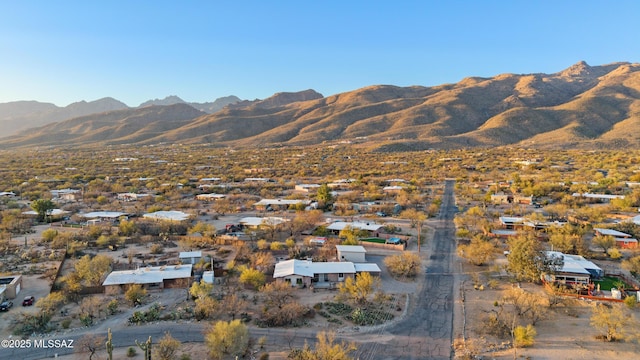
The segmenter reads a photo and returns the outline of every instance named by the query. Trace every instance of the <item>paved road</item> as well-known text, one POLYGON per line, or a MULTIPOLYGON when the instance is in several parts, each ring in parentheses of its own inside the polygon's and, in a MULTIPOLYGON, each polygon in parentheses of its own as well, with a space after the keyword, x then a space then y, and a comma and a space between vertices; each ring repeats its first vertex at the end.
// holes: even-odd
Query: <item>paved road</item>
MULTIPOLYGON (((453 258, 455 254, 455 227, 452 221, 456 211, 453 190, 455 181, 447 180, 445 186, 440 213, 434 222, 435 232, 433 240, 430 244, 424 245, 422 255, 428 257, 426 261, 427 266, 423 284, 419 287, 417 299, 408 310, 406 319, 373 332, 358 334, 337 334, 337 338, 356 342, 358 349, 355 359, 364 360, 384 360, 449 359, 453 358, 452 342, 453 332, 454 273, 453 258)), ((149 335, 155 340, 160 339, 168 330, 173 337, 183 342, 202 342, 205 325, 198 323, 161 323, 142 326, 133 326, 118 330, 112 334, 115 347, 135 346, 134 340, 145 341, 149 335)), ((305 343, 314 344, 317 333, 310 329, 251 329, 250 331, 253 338, 266 337, 268 346, 285 344, 295 348, 301 348, 305 343)), ((60 355, 73 353, 73 349, 55 348, 36 348, 28 349, 0 349, 0 360, 34 360, 54 357, 56 353, 60 355)), ((77 342, 80 336, 74 335, 47 337, 73 341, 77 342)))
POLYGON ((440 212, 435 223, 435 232, 433 241, 429 244, 427 254, 428 258, 424 284, 419 291, 415 306, 410 310, 406 320, 389 327, 379 333, 380 342, 376 344, 365 344, 359 346, 359 359, 383 360, 400 359, 451 359, 454 355, 452 348, 453 332, 454 273, 453 258, 455 254, 455 226, 452 220, 457 210, 454 198, 454 180, 446 180, 440 212))

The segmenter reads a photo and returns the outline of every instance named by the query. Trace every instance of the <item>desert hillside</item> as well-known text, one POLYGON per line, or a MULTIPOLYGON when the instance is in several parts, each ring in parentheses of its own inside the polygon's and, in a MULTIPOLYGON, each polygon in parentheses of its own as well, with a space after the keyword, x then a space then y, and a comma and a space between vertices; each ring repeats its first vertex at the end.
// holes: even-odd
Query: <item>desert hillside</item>
POLYGON ((434 87, 377 85, 324 97, 311 89, 296 93, 278 93, 268 99, 230 103, 215 113, 207 114, 183 103, 166 106, 156 106, 108 112, 68 120, 0 140, 0 147, 101 143, 108 144, 136 143, 149 144, 165 142, 210 143, 228 146, 303 145, 336 141, 361 143, 382 150, 510 146, 557 148, 579 148, 624 147, 640 145, 640 64, 622 63, 594 66, 580 62, 562 71, 552 74, 503 74, 488 78, 470 77, 453 84, 446 84, 434 87))

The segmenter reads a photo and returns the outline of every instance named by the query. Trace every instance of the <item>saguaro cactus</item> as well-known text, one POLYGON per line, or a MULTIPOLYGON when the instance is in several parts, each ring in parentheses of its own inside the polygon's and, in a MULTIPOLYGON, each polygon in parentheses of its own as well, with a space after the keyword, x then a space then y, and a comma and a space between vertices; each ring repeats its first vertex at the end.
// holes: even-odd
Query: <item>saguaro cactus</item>
POLYGON ((105 344, 107 353, 108 353, 108 360, 113 360, 113 353, 112 355, 113 350, 112 337, 111 329, 109 327, 108 329, 108 333, 107 340, 105 344))
POLYGON ((151 354, 152 342, 151 337, 150 335, 148 339, 145 343, 140 343, 136 340, 135 342, 138 347, 142 350, 144 351, 145 356, 145 360, 151 360, 151 354))

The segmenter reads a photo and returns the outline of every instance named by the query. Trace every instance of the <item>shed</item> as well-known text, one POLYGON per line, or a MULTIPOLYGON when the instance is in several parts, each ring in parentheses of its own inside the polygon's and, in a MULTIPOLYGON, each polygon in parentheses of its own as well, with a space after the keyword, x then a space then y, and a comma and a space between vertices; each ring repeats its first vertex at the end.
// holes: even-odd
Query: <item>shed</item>
POLYGON ((21 291, 22 283, 22 275, 13 275, 7 276, 0 277, 0 299, 15 299, 21 291))
POLYGON ((338 256, 338 261, 345 261, 357 263, 362 263, 366 262, 365 258, 366 250, 363 246, 357 245, 336 245, 337 252, 338 256))
POLYGON ((191 251, 187 252, 180 252, 179 254, 179 258, 182 264, 196 264, 201 260, 202 256, 202 252, 200 251, 191 251))

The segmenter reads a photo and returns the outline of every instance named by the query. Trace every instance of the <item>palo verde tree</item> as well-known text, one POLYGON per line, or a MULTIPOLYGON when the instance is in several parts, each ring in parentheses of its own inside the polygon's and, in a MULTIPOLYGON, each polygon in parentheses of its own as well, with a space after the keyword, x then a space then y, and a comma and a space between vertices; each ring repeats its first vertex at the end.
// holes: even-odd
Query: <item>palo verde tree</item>
POLYGON ((205 342, 212 359, 222 359, 242 356, 247 350, 249 346, 250 335, 247 327, 239 319, 228 322, 224 321, 217 321, 205 334, 205 342))
POLYGON ((38 217, 38 221, 45 221, 47 216, 51 210, 55 209, 55 204, 51 200, 47 199, 39 199, 31 202, 31 208, 36 212, 38 217))

